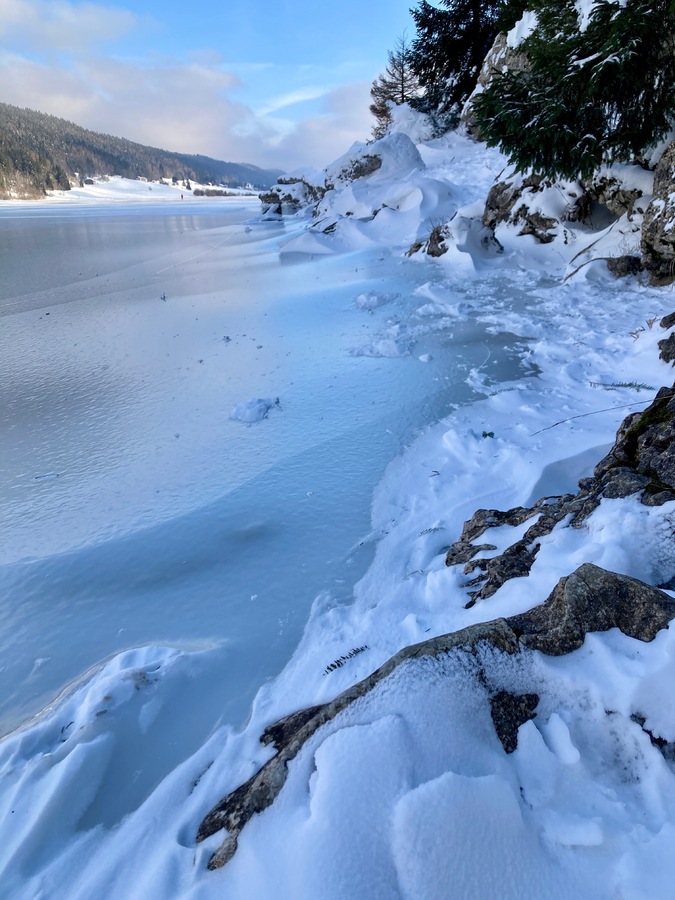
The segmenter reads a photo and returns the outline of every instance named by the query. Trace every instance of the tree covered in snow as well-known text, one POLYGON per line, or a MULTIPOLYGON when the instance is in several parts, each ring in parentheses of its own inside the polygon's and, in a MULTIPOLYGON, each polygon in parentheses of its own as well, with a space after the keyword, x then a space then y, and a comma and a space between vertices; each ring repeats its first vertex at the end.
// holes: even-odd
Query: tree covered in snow
POLYGON ((532 7, 537 23, 518 48, 529 60, 526 70, 500 72, 474 101, 474 110, 481 132, 491 146, 499 145, 520 171, 531 168, 546 175, 572 178, 588 176, 602 164, 634 159, 669 132, 675 111, 675 0, 588 0, 584 4, 571 0, 533 0, 532 7))
POLYGON ((424 111, 444 115, 458 113, 461 106, 474 89, 484 59, 497 33, 501 0, 440 0, 440 7, 423 0, 411 11, 416 27, 416 36, 413 42, 411 57, 412 67, 425 93, 416 105, 424 111))
POLYGON ((388 52, 388 63, 384 71, 373 81, 370 93, 373 101, 369 108, 376 120, 376 124, 373 129, 373 134, 376 139, 382 137, 391 121, 390 102, 398 105, 409 102, 416 97, 419 91, 419 82, 412 69, 411 48, 405 34, 397 39, 394 50, 388 52))

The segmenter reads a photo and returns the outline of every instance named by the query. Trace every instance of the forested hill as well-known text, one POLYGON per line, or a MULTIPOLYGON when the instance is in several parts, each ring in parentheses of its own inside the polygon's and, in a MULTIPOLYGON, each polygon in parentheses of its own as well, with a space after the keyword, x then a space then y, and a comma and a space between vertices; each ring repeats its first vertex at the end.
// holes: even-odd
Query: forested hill
POLYGON ((100 175, 119 175, 132 178, 143 177, 154 180, 176 176, 181 179, 190 179, 198 182, 240 186, 250 184, 257 188, 269 187, 281 175, 281 170, 265 170, 249 164, 225 162, 204 156, 170 152, 146 146, 106 134, 93 132, 60 118, 31 110, 0 103, 0 199, 12 196, 38 196, 51 189, 69 189, 71 179, 100 175))

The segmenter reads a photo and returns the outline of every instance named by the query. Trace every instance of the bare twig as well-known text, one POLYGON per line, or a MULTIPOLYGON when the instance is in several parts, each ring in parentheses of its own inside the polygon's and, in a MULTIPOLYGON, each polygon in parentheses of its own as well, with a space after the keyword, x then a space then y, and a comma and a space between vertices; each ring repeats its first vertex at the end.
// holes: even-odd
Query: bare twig
POLYGON ((530 436, 534 436, 551 429, 559 425, 576 419, 594 415, 605 412, 622 409, 627 409, 634 406, 645 405, 651 402, 651 400, 646 400, 642 401, 637 401, 633 403, 601 409, 583 414, 580 414, 569 417, 554 423, 530 434, 530 436))

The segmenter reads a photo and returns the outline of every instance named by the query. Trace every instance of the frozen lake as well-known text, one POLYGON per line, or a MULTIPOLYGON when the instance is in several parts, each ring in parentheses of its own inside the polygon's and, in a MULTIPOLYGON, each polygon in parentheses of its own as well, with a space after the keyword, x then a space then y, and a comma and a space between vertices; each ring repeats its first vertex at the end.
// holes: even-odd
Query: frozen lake
MULTIPOLYGON (((202 650, 180 690, 182 724, 162 762, 164 771, 199 746, 219 721, 242 724, 258 687, 288 662, 316 596, 327 591, 333 604, 348 602, 372 555, 370 512, 371 495, 388 462, 424 427, 475 396, 465 381, 471 370, 483 366, 495 381, 518 376, 519 361, 511 335, 487 335, 470 310, 479 307, 481 284, 475 280, 441 306, 428 300, 446 289, 432 264, 423 274, 430 281, 420 296, 420 262, 393 259, 381 249, 321 258, 279 256, 289 225, 257 219, 257 202, 219 204, 103 209, 6 211, 0 216, 0 370, 1 484, 0 729, 5 733, 36 712, 90 668, 124 648, 152 643, 202 650), (233 406, 256 397, 279 399, 265 420, 250 426, 229 419, 233 406), (453 316, 449 301, 468 303, 469 315, 453 316)), ((153 786, 141 776, 132 805, 153 786)), ((156 784, 162 771, 147 775, 156 784)))

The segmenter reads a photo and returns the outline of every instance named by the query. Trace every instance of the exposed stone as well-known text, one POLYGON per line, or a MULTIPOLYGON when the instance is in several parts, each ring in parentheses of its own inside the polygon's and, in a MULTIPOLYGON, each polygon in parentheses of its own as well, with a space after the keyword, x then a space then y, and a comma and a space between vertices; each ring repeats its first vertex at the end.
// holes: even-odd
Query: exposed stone
POLYGON ((279 179, 277 183, 267 191, 258 195, 263 207, 263 213, 288 214, 295 214, 302 208, 315 204, 326 194, 326 188, 320 185, 310 183, 301 177, 286 176, 279 179))
POLYGON ((504 181, 498 182, 491 187, 487 197, 482 220, 483 224, 492 229, 503 222, 520 227, 519 235, 532 235, 541 243, 549 243, 556 237, 549 232, 559 224, 558 219, 546 216, 535 210, 530 209, 530 200, 538 193, 552 186, 551 182, 536 174, 531 174, 524 178, 515 175, 504 181))
POLYGON ((647 490, 653 493, 665 491, 675 491, 675 389, 661 387, 651 405, 642 413, 633 414, 625 419, 619 430, 615 444, 609 454, 595 467, 595 478, 602 478, 609 470, 626 465, 638 474, 649 477, 647 490))
POLYGON ((493 229, 484 225, 482 221, 477 218, 455 215, 451 220, 444 224, 440 224, 434 227, 426 240, 419 240, 412 244, 407 253, 408 257, 421 250, 430 256, 437 258, 445 254, 451 245, 460 251, 468 253, 471 257, 492 258, 503 253, 504 248, 495 237, 493 229))
MULTIPOLYGON (((225 839, 208 864, 211 869, 225 865, 236 851, 239 834, 251 817, 269 807, 280 793, 287 779, 289 764, 318 729, 332 720, 354 702, 368 693, 403 663, 458 652, 474 654, 487 644, 502 653, 513 655, 524 650, 537 650, 550 655, 561 655, 581 647, 586 633, 619 628, 625 635, 648 642, 675 616, 675 601, 659 590, 626 576, 611 573, 590 564, 584 564, 568 577, 562 579, 544 604, 524 614, 475 625, 404 648, 369 676, 325 704, 290 716, 266 729, 265 735, 274 734, 279 739, 278 752, 248 781, 230 793, 211 810, 200 825, 196 841, 201 841, 222 829, 228 830, 225 839)), ((512 746, 520 723, 530 718, 536 704, 534 693, 508 699, 495 694, 491 703, 495 725, 505 750, 512 746)))
POLYGON ((638 724, 649 738, 651 743, 661 752, 664 758, 671 763, 675 762, 675 743, 669 741, 655 734, 646 727, 646 721, 645 717, 637 713, 630 715, 631 720, 638 724))
POLYGON ((668 329, 675 325, 675 311, 663 317, 660 321, 660 326, 665 329, 668 329))
POLYGON ((507 580, 528 575, 535 560, 539 539, 551 533, 562 520, 568 518, 571 527, 581 528, 603 499, 617 499, 639 494, 643 505, 658 506, 675 498, 675 388, 661 388, 646 411, 631 414, 621 423, 612 450, 595 466, 594 477, 581 480, 577 495, 542 498, 530 508, 518 507, 507 511, 479 510, 465 523, 459 540, 452 544, 446 554, 446 566, 464 564, 464 574, 475 575, 466 585, 470 601, 466 607, 473 606, 476 601, 490 598, 507 580), (536 516, 536 520, 521 538, 495 557, 473 560, 478 552, 489 552, 490 545, 473 543, 489 529, 501 525, 517 526, 536 516))
POLYGON ((636 188, 628 188, 618 177, 603 175, 597 175, 592 179, 583 183, 585 195, 591 200, 604 206, 617 218, 625 214, 632 215, 636 202, 642 195, 642 191, 636 188))
POLYGON ((494 227, 502 222, 507 222, 514 220, 513 211, 515 205, 521 198, 524 192, 529 189, 537 191, 542 187, 543 177, 539 175, 530 175, 523 179, 514 178, 496 183, 489 189, 482 221, 487 227, 494 227))
POLYGON ((529 693, 521 695, 515 695, 502 690, 490 698, 491 717, 498 737, 506 753, 510 754, 516 750, 518 742, 517 737, 520 726, 536 717, 535 710, 539 702, 539 696, 535 693, 529 693))
POLYGON ((382 157, 377 154, 368 154, 352 160, 342 168, 331 176, 332 180, 327 186, 331 190, 335 184, 347 184, 359 179, 367 177, 373 174, 382 167, 382 157))
POLYGON ((641 245, 643 265, 649 274, 652 284, 658 285, 671 284, 675 279, 675 141, 669 145, 655 169, 654 178, 653 198, 646 211, 643 224, 641 245))
POLYGON ((587 632, 602 632, 618 627, 625 635, 647 642, 652 641, 656 635, 675 615, 675 600, 656 588, 630 577, 610 572, 591 564, 583 564, 572 574, 560 580, 545 603, 529 611, 506 620, 523 646, 554 656, 564 655, 582 646, 587 632))
POLYGON ((533 564, 539 548, 537 543, 531 550, 524 540, 515 543, 497 557, 484 561, 487 579, 483 587, 479 591, 469 594, 475 599, 486 599, 493 595, 505 582, 513 578, 527 576, 533 564))
POLYGON ((532 235, 541 243, 551 243, 554 239, 555 235, 549 233, 550 229, 554 228, 559 222, 554 218, 544 216, 537 212, 528 212, 527 207, 523 206, 517 211, 516 215, 517 219, 521 219, 524 223, 519 235, 532 235))
POLYGON ((526 55, 508 46, 506 34, 499 33, 483 62, 478 78, 476 87, 464 105, 459 121, 465 126, 467 133, 478 140, 482 140, 481 132, 475 119, 473 108, 473 101, 490 83, 496 76, 507 70, 513 72, 524 71, 530 66, 526 55))
POLYGON ((667 363, 675 363, 675 333, 668 336, 669 337, 658 342, 660 352, 659 355, 660 359, 667 363))
POLYGON ((640 257, 631 255, 624 255, 614 258, 607 259, 607 267, 611 274, 618 278, 636 275, 645 270, 640 257))
POLYGON ((443 226, 435 226, 431 232, 426 247, 427 254, 433 257, 438 258, 447 252, 447 246, 445 243, 446 233, 443 226))

